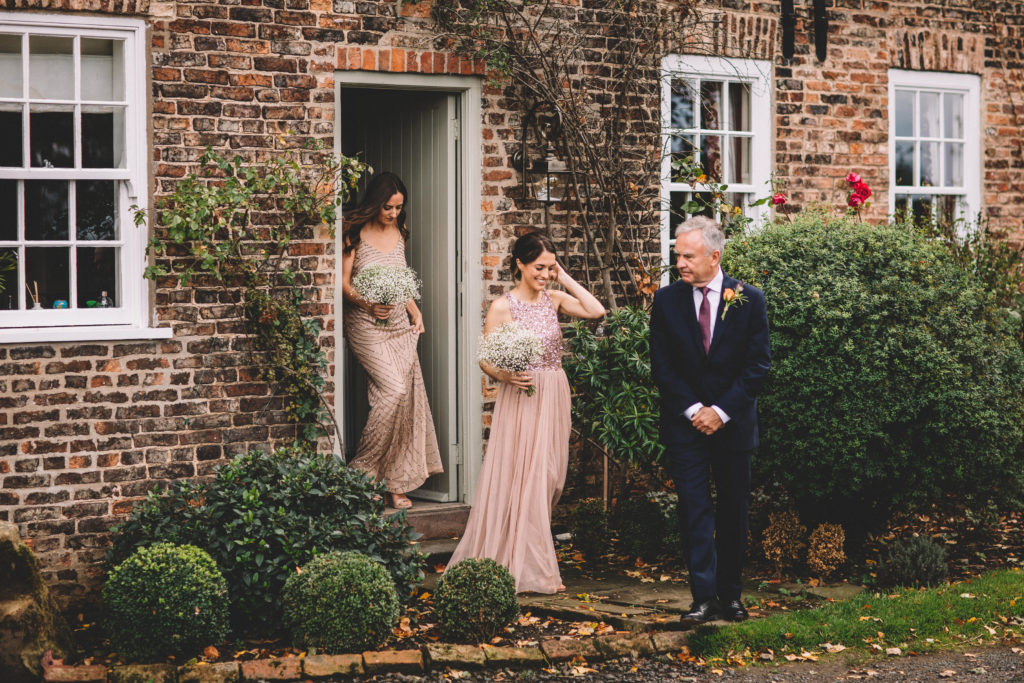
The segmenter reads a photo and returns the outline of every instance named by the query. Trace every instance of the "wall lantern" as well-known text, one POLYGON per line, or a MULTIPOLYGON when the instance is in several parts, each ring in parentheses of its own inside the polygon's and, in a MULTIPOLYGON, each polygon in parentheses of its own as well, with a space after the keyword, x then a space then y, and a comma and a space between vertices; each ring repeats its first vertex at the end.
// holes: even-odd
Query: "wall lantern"
POLYGON ((544 158, 535 160, 529 170, 534 190, 534 196, 537 200, 546 204, 554 204, 562 201, 567 196, 569 170, 565 162, 555 156, 552 146, 548 143, 544 158))

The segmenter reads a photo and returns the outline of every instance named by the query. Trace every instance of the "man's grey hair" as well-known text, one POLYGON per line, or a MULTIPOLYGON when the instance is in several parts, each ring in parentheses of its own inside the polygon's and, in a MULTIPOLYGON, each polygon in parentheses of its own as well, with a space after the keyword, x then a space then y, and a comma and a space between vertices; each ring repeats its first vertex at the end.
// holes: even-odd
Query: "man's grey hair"
POLYGON ((675 236, 678 239, 681 234, 696 231, 701 231, 704 244, 709 255, 717 249, 720 253, 724 251, 725 241, 725 235, 719 224, 714 220, 706 216, 698 215, 689 218, 678 226, 675 236))

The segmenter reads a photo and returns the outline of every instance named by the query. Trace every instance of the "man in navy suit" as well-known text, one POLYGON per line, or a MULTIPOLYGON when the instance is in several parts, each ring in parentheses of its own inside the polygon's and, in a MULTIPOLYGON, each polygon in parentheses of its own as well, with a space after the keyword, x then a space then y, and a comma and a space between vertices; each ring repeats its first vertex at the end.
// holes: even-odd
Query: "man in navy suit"
POLYGON ((724 274, 720 267, 725 235, 714 220, 698 215, 685 221, 677 230, 675 249, 680 280, 655 292, 650 329, 652 373, 661 393, 660 438, 666 449, 666 464, 677 488, 683 550, 689 566, 693 603, 683 622, 704 622, 720 617, 736 621, 748 618, 741 600, 741 570, 746 552, 751 454, 758 444, 757 397, 770 367, 770 345, 764 293, 724 274), (717 507, 712 504, 709 481, 713 478, 717 496, 717 507))

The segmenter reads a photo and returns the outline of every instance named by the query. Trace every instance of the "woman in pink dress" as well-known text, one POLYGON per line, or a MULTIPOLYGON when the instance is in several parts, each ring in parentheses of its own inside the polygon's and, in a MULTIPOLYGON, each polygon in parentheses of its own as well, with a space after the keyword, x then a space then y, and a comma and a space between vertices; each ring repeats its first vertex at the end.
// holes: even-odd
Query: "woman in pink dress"
POLYGON ((556 260, 552 241, 541 233, 531 233, 518 238, 512 249, 512 273, 518 281, 514 288, 491 304, 485 322, 484 335, 511 321, 520 323, 540 335, 545 349, 541 357, 524 372, 512 373, 480 362, 485 373, 500 382, 487 449, 466 531, 448 566, 466 558, 490 558, 508 568, 516 583, 517 592, 553 593, 564 588, 561 582, 550 525, 551 512, 562 491, 568 463, 568 445, 571 420, 569 383, 561 367, 562 339, 557 314, 590 319, 602 317, 606 311, 600 302, 563 270, 556 260), (547 290, 548 283, 560 283, 566 291, 547 290), (525 390, 532 386, 537 390, 531 397, 525 390))

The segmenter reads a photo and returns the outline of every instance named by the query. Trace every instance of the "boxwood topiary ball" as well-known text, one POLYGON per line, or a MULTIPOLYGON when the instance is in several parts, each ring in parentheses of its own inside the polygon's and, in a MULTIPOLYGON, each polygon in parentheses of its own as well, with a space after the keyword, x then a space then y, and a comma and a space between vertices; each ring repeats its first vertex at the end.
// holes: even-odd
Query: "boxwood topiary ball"
POLYGON ((519 609, 516 598, 515 583, 508 569, 489 558, 481 559, 465 559, 447 569, 438 584, 435 595, 435 609, 444 637, 456 641, 467 641, 488 642, 518 615, 519 609))
POLYGON ((208 553, 191 545, 176 546, 167 542, 139 548, 110 572, 103 589, 105 624, 115 651, 129 658, 146 659, 195 654, 205 646, 221 642, 228 631, 228 600, 226 583, 220 571, 208 553))
POLYGON ((323 652, 359 652, 380 646, 390 636, 392 625, 399 613, 399 601, 394 582, 387 570, 379 563, 358 552, 330 552, 315 558, 289 577, 284 586, 283 601, 285 625, 292 633, 297 646, 314 647, 323 652))

